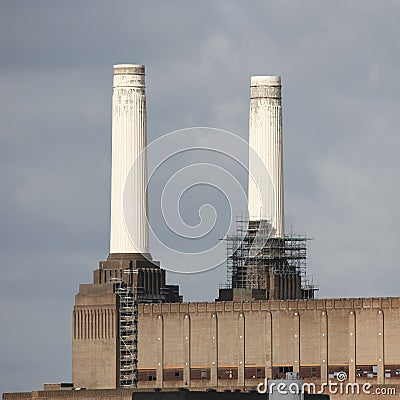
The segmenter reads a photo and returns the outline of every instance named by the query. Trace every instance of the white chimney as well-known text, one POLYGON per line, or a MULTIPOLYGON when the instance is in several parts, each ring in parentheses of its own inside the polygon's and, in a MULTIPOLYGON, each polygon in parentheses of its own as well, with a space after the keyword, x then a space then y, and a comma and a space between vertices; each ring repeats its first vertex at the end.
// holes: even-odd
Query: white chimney
POLYGON ((128 199, 134 199, 133 203, 129 205, 129 213, 125 216, 123 206, 125 184, 131 167, 140 154, 146 147, 147 143, 146 120, 145 73, 145 65, 126 64, 114 65, 112 108, 112 164, 111 187, 111 220, 110 243, 110 254, 121 253, 136 253, 149 254, 147 212, 147 158, 142 156, 139 160, 138 173, 129 175, 129 179, 134 180, 126 187, 133 192, 128 195, 128 199))
POLYGON ((281 78, 277 76, 252 76, 251 81, 251 93, 249 127, 249 142, 250 146, 249 161, 250 174, 249 179, 249 215, 250 221, 262 221, 269 220, 272 224, 272 237, 284 237, 284 199, 283 174, 282 114, 281 99, 281 78), (266 178, 264 168, 268 171, 271 182, 266 178))

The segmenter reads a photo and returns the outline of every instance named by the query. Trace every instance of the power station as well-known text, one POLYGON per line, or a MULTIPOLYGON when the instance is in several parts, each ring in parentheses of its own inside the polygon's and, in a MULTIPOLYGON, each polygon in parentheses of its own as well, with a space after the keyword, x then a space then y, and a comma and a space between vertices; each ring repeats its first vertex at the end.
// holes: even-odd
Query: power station
MULTIPOLYGON (((75 299, 72 322, 72 385, 47 386, 44 391, 3 395, 4 400, 28 398, 47 399, 84 397, 90 399, 111 397, 140 399, 139 391, 160 392, 183 390, 212 393, 227 391, 249 393, 266 379, 281 379, 289 373, 318 386, 329 381, 338 382, 344 372, 349 382, 383 387, 389 385, 400 390, 400 298, 315 299, 315 285, 306 274, 307 237, 287 235, 284 228, 284 200, 281 78, 277 76, 253 76, 250 85, 248 219, 239 220, 236 234, 226 237, 228 281, 214 302, 184 303, 177 285, 167 284, 165 270, 151 257, 149 248, 146 150, 147 142, 146 117, 145 69, 143 65, 121 64, 114 66, 112 105, 112 159, 110 248, 108 256, 94 272, 93 283, 81 285, 75 299), (135 201, 126 213, 125 190, 135 201), (140 159, 133 174, 130 167, 140 159), (85 395, 80 391, 70 389, 85 388, 85 395)), ((361 393, 359 399, 374 398, 361 393)), ((331 393, 332 398, 341 397, 331 393)))

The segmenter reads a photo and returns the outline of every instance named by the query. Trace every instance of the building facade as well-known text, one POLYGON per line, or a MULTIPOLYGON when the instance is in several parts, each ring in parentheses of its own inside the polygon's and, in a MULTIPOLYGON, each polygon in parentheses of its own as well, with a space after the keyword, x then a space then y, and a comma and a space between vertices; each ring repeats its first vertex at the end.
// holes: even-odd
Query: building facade
POLYGON ((345 372, 349 382, 368 382, 372 384, 400 383, 400 298, 366 298, 362 299, 336 299, 277 301, 163 304, 139 305, 139 387, 185 387, 196 388, 219 387, 252 388, 265 378, 279 377, 290 371, 298 372, 301 378, 317 384, 336 380, 338 372, 345 372))
MULTIPOLYGON (((321 383, 336 380, 338 372, 345 372, 349 382, 380 384, 400 384, 400 298, 335 299, 239 302, 187 303, 139 304, 138 333, 138 388, 179 388, 254 388, 265 378, 282 377, 286 372, 295 371, 308 382, 321 383)), ((111 296, 104 296, 104 307, 98 302, 91 305, 76 304, 74 315, 73 340, 73 378, 75 386, 83 386, 89 388, 114 388, 118 386, 118 334, 117 302, 111 296), (85 309, 87 314, 92 316, 92 320, 87 319, 83 327, 77 315, 85 309)))

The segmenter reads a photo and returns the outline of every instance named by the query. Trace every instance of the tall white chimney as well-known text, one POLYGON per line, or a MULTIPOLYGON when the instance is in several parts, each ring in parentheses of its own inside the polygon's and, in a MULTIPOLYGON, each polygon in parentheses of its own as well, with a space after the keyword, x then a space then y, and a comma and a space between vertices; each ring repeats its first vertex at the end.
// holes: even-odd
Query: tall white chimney
POLYGON ((249 162, 250 175, 249 180, 249 215, 250 221, 268 220, 272 222, 272 237, 284 237, 284 202, 282 124, 281 89, 281 78, 277 76, 252 76, 251 81, 251 93, 249 127, 249 141, 250 145, 249 162), (265 168, 270 176, 271 182, 265 177, 265 168))
POLYGON ((112 108, 112 163, 111 186, 111 220, 110 243, 110 254, 123 253, 139 253, 144 255, 149 253, 149 248, 147 214, 147 158, 142 156, 138 159, 139 154, 146 148, 147 142, 146 119, 145 72, 145 65, 125 64, 114 65, 112 108), (128 173, 131 181, 127 188, 133 192, 128 195, 128 199, 134 199, 133 203, 129 205, 129 213, 124 216, 124 191, 128 173), (140 164, 134 169, 140 173, 129 174, 130 169, 137 158, 140 164))

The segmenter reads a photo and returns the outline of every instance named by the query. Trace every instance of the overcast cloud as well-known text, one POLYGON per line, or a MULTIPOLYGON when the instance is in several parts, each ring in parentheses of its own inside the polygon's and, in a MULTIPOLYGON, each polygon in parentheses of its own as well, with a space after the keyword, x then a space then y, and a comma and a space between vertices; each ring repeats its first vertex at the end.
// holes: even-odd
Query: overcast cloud
MULTIPOLYGON (((71 381, 71 314, 79 283, 89 283, 98 262, 108 256, 109 228, 112 65, 118 63, 144 63, 147 71, 148 135, 150 141, 170 131, 191 126, 210 126, 230 130, 247 140, 250 75, 281 75, 283 83, 286 216, 286 229, 311 236, 309 269, 320 288, 319 297, 397 296, 399 292, 399 266, 396 254, 400 218, 399 183, 400 114, 399 109, 400 77, 400 3, 396 1, 251 1, 135 1, 2 1, 0 5, 0 249, 1 270, 0 291, 0 392, 40 389, 44 382, 71 381)), ((214 300, 219 284, 225 280, 224 267, 211 272, 189 277, 169 274, 169 282, 180 283, 186 301, 214 300)))

